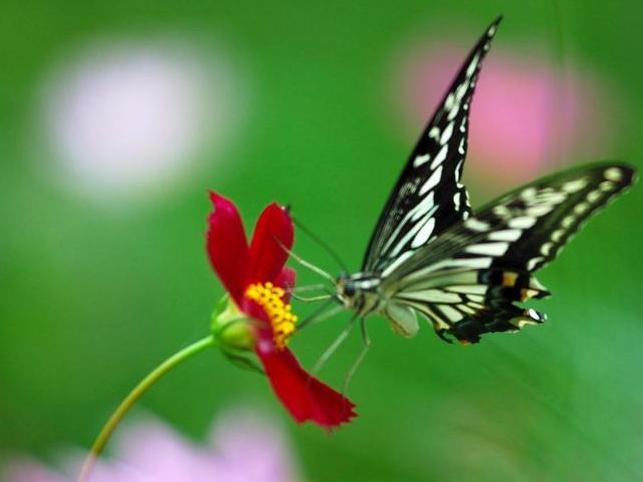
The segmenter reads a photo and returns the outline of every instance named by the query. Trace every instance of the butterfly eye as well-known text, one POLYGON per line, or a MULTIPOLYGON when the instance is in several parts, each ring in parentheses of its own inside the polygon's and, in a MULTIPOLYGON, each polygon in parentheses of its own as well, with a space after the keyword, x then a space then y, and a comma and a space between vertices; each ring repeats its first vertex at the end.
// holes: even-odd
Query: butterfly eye
POLYGON ((347 282, 344 287, 344 294, 348 297, 352 297, 354 296, 356 291, 354 283, 350 282, 347 282))

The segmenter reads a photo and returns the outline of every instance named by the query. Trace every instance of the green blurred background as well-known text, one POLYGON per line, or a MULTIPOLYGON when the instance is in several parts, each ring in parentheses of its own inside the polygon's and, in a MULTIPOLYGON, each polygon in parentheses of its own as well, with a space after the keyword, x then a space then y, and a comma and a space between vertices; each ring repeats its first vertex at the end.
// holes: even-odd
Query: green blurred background
MULTIPOLYGON (((404 0, 396 2, 262 2, 256 1, 170 2, 116 1, 95 3, 5 1, 0 20, 3 65, 0 86, 0 459, 27 453, 48 461, 62 446, 88 446, 112 409, 133 384, 158 361, 206 333, 210 312, 223 291, 206 262, 203 233, 209 206, 205 190, 213 188, 235 200, 249 225, 272 199, 292 204, 295 214, 357 269, 375 219, 423 123, 405 121, 399 101, 396 67, 408 44, 457 31, 461 48, 469 48, 498 12, 506 16, 491 51, 535 43, 557 69, 583 63, 603 80, 610 116, 595 120, 612 141, 593 151, 598 158, 623 159, 641 166, 643 121, 642 8, 638 2, 572 1, 537 2, 404 0), (220 80, 207 99, 214 106, 198 148, 185 155, 164 181, 140 180, 128 187, 100 182, 109 175, 88 176, 57 160, 53 152, 49 100, 68 67, 95 47, 124 39, 131 43, 176 42, 209 65, 207 75, 220 80)), ((535 306, 550 315, 546 326, 486 338, 483 343, 465 348, 443 344, 426 324, 415 340, 396 338, 382 319, 368 320, 374 347, 349 388, 361 417, 330 435, 312 426, 295 426, 279 406, 263 379, 230 366, 217 352, 207 353, 182 366, 147 394, 141 404, 196 439, 202 438, 216 413, 231 405, 252 403, 274 413, 291 435, 306 478, 312 481, 590 481, 643 479, 643 387, 641 380, 643 326, 640 322, 643 230, 639 213, 643 195, 638 187, 592 222, 540 279, 556 296, 535 306)), ((292 345, 309 367, 345 324, 345 314, 312 329, 292 345)), ((508 186, 480 173, 495 168, 470 151, 474 170, 465 175, 476 206, 508 186)), ((321 377, 338 387, 360 346, 356 336, 329 362, 321 377)), ((338 269, 316 244, 300 235, 296 247, 300 254, 333 272, 338 269)), ((541 166, 539 173, 560 165, 591 161, 577 150, 541 166)), ((317 279, 301 272, 302 285, 317 279)))

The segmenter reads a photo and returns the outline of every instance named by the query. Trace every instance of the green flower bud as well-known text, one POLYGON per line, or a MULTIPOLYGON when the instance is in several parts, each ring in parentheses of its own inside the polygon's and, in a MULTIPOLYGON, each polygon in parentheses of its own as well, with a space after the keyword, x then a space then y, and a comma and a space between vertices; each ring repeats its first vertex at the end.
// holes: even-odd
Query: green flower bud
POLYGON ((218 303, 212 315, 211 322, 211 331, 221 347, 234 350, 252 351, 255 344, 256 335, 253 325, 252 319, 242 312, 228 295, 224 295, 218 303))

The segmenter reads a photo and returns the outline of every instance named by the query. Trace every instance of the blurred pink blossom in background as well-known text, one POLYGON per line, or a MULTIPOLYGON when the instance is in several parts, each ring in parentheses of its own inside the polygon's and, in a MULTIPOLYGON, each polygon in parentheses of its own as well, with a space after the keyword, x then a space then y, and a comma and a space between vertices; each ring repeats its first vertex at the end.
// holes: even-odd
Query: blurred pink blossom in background
MULTIPOLYGON (((218 420, 212 430, 209 444, 200 446, 180 435, 167 425, 157 420, 146 419, 124 427, 117 436, 114 445, 114 457, 98 462, 92 477, 92 482, 293 482, 299 480, 293 455, 283 434, 272 424, 263 418, 246 412, 229 414, 218 420)), ((81 461, 74 457, 74 461, 65 465, 61 473, 28 459, 12 461, 0 480, 4 482, 74 482, 81 461)))
MULTIPOLYGON (((554 65, 554 61, 539 53, 538 48, 533 46, 520 50, 507 49, 507 37, 499 36, 484 61, 472 105, 467 167, 464 174, 482 183, 490 182, 496 187, 514 186, 518 182, 529 180, 542 173, 553 171, 567 163, 590 161, 605 157, 606 147, 611 140, 610 123, 605 120, 608 108, 605 92, 591 72, 574 68, 563 60, 562 71, 554 65)), ((468 45, 464 40, 457 42, 425 41, 406 51, 396 69, 401 75, 395 81, 398 103, 402 106, 409 125, 418 133, 433 113, 467 54, 459 45, 468 45)))

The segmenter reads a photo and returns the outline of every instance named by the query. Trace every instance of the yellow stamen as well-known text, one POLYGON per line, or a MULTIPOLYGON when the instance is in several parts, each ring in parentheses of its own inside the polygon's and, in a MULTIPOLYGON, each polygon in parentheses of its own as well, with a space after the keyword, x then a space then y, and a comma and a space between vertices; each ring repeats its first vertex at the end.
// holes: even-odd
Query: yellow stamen
POLYGON ((285 292, 282 288, 274 286, 271 282, 265 283, 256 283, 249 286, 244 295, 249 299, 254 301, 264 309, 270 321, 273 331, 274 342, 278 349, 283 350, 286 346, 290 336, 295 332, 295 324, 298 318, 291 312, 292 308, 290 304, 286 304, 283 300, 285 292))

